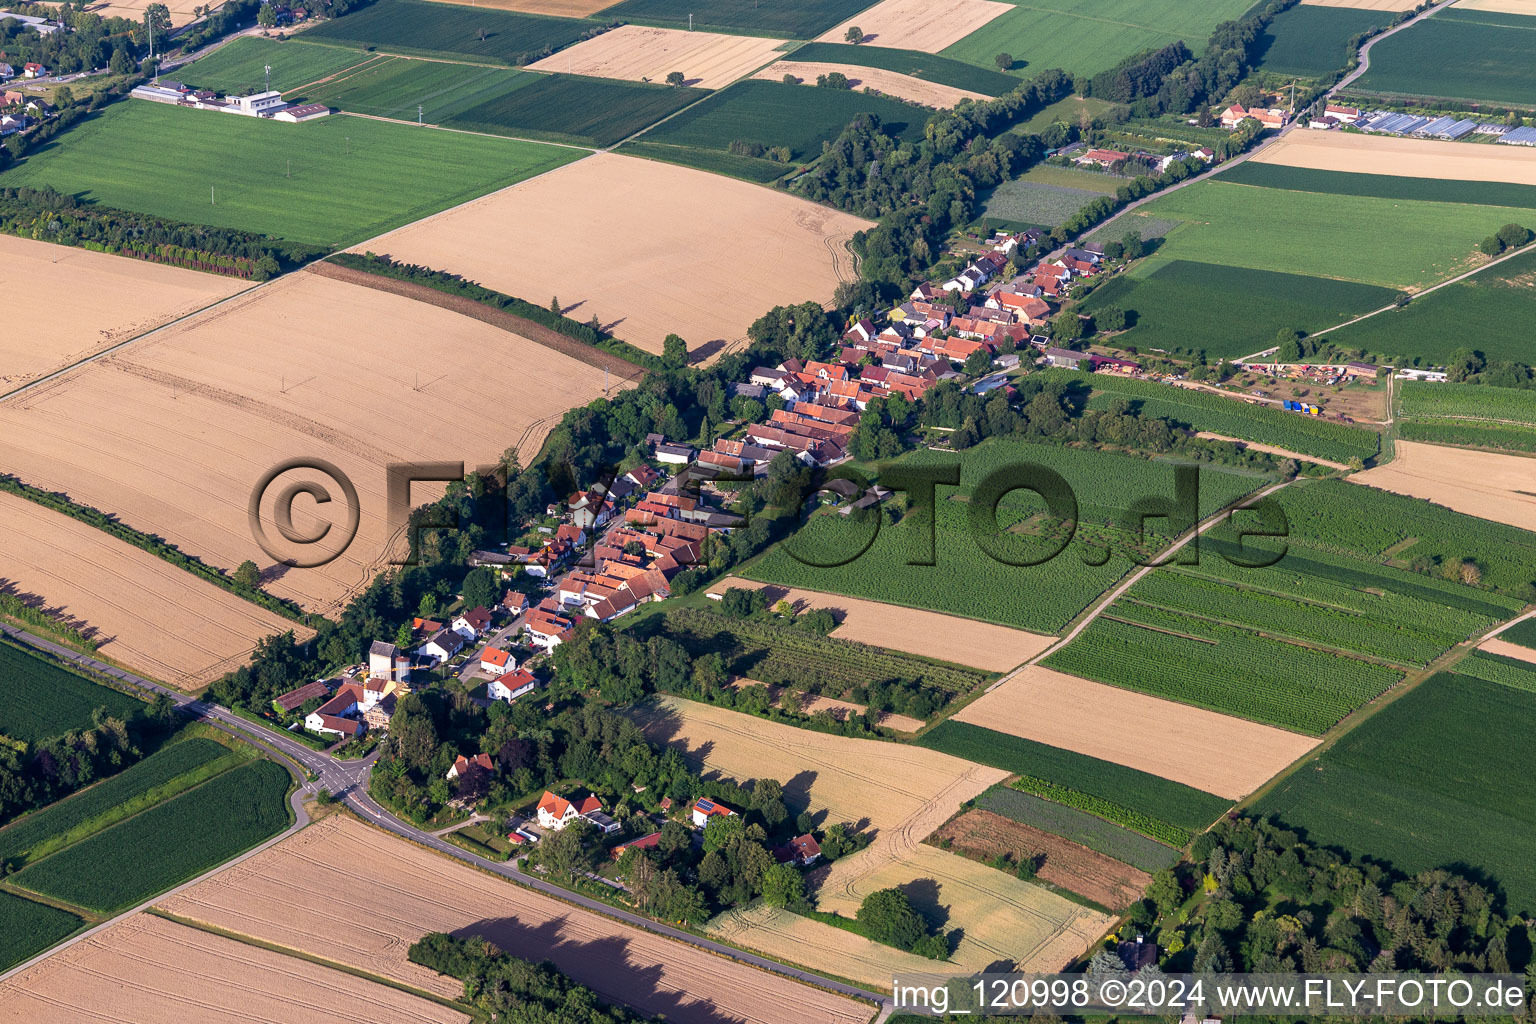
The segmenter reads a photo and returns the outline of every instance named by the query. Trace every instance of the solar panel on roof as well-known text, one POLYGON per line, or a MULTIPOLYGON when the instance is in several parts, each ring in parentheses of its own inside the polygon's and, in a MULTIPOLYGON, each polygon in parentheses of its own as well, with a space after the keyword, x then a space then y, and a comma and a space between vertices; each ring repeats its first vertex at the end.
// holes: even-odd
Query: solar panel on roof
POLYGON ((1522 127, 1507 132, 1498 140, 1502 143, 1536 145, 1536 128, 1528 127, 1522 127))
POLYGON ((1426 134, 1434 135, 1441 132, 1456 122, 1456 119, 1448 116, 1442 116, 1431 121, 1417 130, 1426 134))
POLYGON ((1477 122, 1469 119, 1465 119, 1455 123, 1441 133, 1446 139, 1457 140, 1466 136, 1475 130, 1477 122))

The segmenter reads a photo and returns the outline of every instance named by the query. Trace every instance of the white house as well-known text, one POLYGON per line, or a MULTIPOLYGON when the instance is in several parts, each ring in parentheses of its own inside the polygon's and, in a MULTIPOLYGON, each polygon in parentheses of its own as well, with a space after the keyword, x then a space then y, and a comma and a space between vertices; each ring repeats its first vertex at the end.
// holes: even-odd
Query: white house
POLYGON ((517 666, 515 658, 508 651, 487 647, 481 653, 481 671, 489 673, 501 674, 515 670, 517 666))
POLYGON ((489 755, 485 753, 477 753, 472 757, 458 756, 446 774, 446 778, 450 780, 478 771, 494 772, 494 763, 489 755))
POLYGON ((588 795, 578 805, 546 790, 536 807, 539 827, 559 831, 576 819, 594 813, 601 812, 602 806, 601 801, 594 795, 588 795))
POLYGON ((537 684, 535 677, 524 668, 503 675, 488 684, 487 694, 490 699, 496 700, 511 701, 533 690, 537 684))
POLYGON ((483 607, 477 607, 461 614, 452 621, 451 628, 468 642, 472 642, 488 629, 491 623, 491 614, 489 610, 483 607))
POLYGON ((706 798, 701 798, 692 806, 692 821, 697 828, 705 828, 711 816, 733 816, 737 813, 725 805, 706 798))
POLYGON ((360 735, 365 729, 364 722, 348 716, 358 713, 359 708, 367 699, 364 688, 353 682, 341 685, 331 699, 305 717, 305 728, 316 733, 350 736, 360 735))
POLYGON ((526 627, 531 643, 547 651, 551 651, 569 635, 573 627, 568 621, 550 613, 540 610, 536 610, 527 616, 526 627))
POLYGON ((445 663, 463 649, 465 641, 461 635, 452 629, 441 629, 416 651, 419 656, 431 659, 439 664, 445 663))

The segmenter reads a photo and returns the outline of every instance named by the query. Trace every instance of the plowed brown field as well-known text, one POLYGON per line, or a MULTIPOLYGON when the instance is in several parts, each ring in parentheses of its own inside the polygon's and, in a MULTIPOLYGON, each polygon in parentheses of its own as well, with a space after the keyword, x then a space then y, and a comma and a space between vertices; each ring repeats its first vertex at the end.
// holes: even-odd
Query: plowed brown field
MULTIPOLYGON (((494 462, 508 445, 517 446, 526 465, 563 412, 602 395, 603 372, 485 323, 425 303, 308 274, 295 274, 0 403, 0 466, 31 484, 68 494, 227 570, 250 558, 267 571, 278 561, 254 541, 246 509, 262 474, 286 459, 319 457, 337 466, 356 486, 361 507, 359 536, 342 555, 321 568, 269 572, 268 590, 329 614, 401 547, 387 525, 386 468, 389 463, 461 460, 469 467, 494 462)), ((327 505, 301 494, 294 503, 294 525, 302 534, 334 521, 331 537, 341 536, 344 519, 339 485, 312 471, 277 477, 261 510, 279 556, 301 553, 281 540, 270 516, 279 490, 299 480, 323 483, 332 499, 327 505)), ((411 502, 431 501, 442 485, 416 485, 411 502)), ((308 551, 335 550, 329 537, 308 551)))
POLYGON ((982 809, 973 809, 946 823, 935 835, 951 840, 956 850, 977 854, 988 860, 1000 854, 1016 856, 1022 854, 1040 858, 1036 877, 1081 895, 1113 910, 1122 910, 1141 897, 1152 877, 1147 873, 1057 836, 982 809))
POLYGON ((872 223, 777 191, 714 174, 660 162, 601 153, 404 227, 368 244, 373 251, 466 276, 489 287, 543 305, 556 295, 570 316, 584 322, 596 315, 618 338, 659 354, 667 333, 679 333, 699 360, 745 339, 747 326, 776 304, 829 301, 839 281, 857 278, 846 241, 872 223))
POLYGON ((175 319, 252 286, 250 282, 0 234, 0 293, 5 294, 8 329, 0 333, 0 393, 73 363, 111 345, 175 319))
POLYGON ((14 495, 0 491, 0 589, 65 617, 97 641, 99 653, 150 677, 187 690, 195 690, 244 662, 260 638, 290 629, 306 640, 313 632, 88 525, 14 495))
POLYGON ((869 1006, 717 957, 703 950, 623 925, 498 878, 343 816, 335 815, 161 904, 167 912, 317 955, 443 995, 457 996, 460 983, 408 962, 408 946, 429 931, 482 935, 517 957, 553 962, 566 974, 609 1000, 679 1024, 720 1024, 721 1019, 752 1024, 864 1024, 873 1013, 869 1006))
POLYGON ((142 1024, 415 1024, 468 1022, 467 1015, 424 998, 339 971, 141 913, 66 948, 0 984, 0 1020, 45 1024, 79 1024, 84 1021, 142 1024))

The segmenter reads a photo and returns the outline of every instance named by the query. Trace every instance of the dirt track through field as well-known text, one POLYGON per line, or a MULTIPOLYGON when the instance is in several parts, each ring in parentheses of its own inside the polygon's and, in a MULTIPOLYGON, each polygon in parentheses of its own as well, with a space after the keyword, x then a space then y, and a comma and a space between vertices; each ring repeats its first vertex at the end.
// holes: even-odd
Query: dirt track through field
POLYGON ((1238 444, 1249 450, 1264 452, 1282 457, 1325 466, 1334 469, 1344 471, 1349 469, 1348 465, 1274 446, 1207 431, 1198 431, 1196 436, 1200 438, 1224 441, 1238 444))
POLYGON ((558 296, 567 315, 585 322, 594 316, 618 337, 658 355, 669 332, 683 336, 696 359, 713 357, 729 344, 745 341, 747 326, 776 304, 829 301, 849 261, 845 246, 852 235, 872 223, 767 188, 671 164, 601 153, 400 229, 368 244, 372 251, 468 277, 488 287, 540 304, 558 296))
POLYGON ((865 1024, 872 1010, 863 1004, 722 959, 701 949, 632 928, 482 872, 341 815, 325 819, 255 857, 161 903, 167 912, 331 959, 443 995, 458 996, 461 984, 408 961, 407 947, 431 930, 483 936, 517 957, 553 961, 561 971, 606 999, 679 1024, 720 1024, 722 1019, 745 1024, 865 1024))
POLYGON ((1536 148, 1507 145, 1476 145, 1435 140, 1327 131, 1293 130, 1252 156, 1254 162, 1332 171, 1468 181, 1504 182, 1536 186, 1536 148))
POLYGON ((1014 5, 993 0, 883 0, 820 36, 818 41, 843 43, 849 26, 858 26, 866 36, 863 44, 936 53, 959 41, 1003 14, 1014 9, 1014 5))
POLYGON ((1529 530, 1536 530, 1536 458, 1507 454, 1468 450, 1400 440, 1395 442, 1395 458, 1390 463, 1347 477, 1352 482, 1427 500, 1465 514, 1529 530))
POLYGON ((1132 691, 1086 680, 1031 664, 954 715, 956 720, 1120 764, 1235 800, 1248 794, 1315 746, 1316 739, 1132 691), (1211 756, 1212 749, 1222 751, 1220 758, 1211 756))
POLYGON ((253 604, 98 529, 14 495, 0 491, 0 592, 13 594, 66 618, 99 643, 99 653, 147 676, 186 690, 195 690, 244 663, 260 638, 291 629, 303 640, 312 635, 312 631, 253 604))
POLYGON ((0 234, 0 291, 5 295, 7 328, 0 336, 0 394, 124 340, 188 314, 252 286, 250 281, 150 263, 124 257, 0 234))
POLYGON ((0 984, 0 1020, 45 1024, 78 1024, 83 1021, 141 1024, 407 1024, 458 1024, 469 1021, 468 1015, 424 998, 339 971, 145 914, 138 914, 62 951, 0 984))
MULTIPOLYGON (((147 338, 0 404, 0 464, 25 481, 121 516, 125 523, 160 536, 213 564, 231 571, 247 558, 258 563, 269 591, 322 613, 332 612, 402 546, 387 521, 386 470, 388 463, 462 461, 469 467, 494 463, 509 444, 517 446, 526 465, 564 412, 602 395, 603 372, 487 324, 417 301, 308 274, 295 274, 147 338), (285 569, 253 539, 247 508, 254 487, 273 466, 294 458, 328 460, 349 477, 359 495, 359 533, 344 553, 319 569, 285 569)), ((346 518, 338 484, 313 471, 276 477, 260 507, 277 554, 334 552, 346 518), (301 534, 332 523, 332 533, 311 549, 286 548, 271 517, 277 493, 300 481, 325 485, 328 503, 302 494, 294 503, 294 525, 301 534)), ((412 503, 431 501, 443 485, 415 485, 412 503)))
POLYGON ((840 623, 831 636, 991 671, 1004 672, 1024 663, 1052 645, 1056 638, 945 614, 833 594, 757 582, 731 576, 710 587, 709 594, 721 594, 732 588, 768 590, 770 606, 787 598, 799 613, 820 607, 832 610, 840 623))
POLYGON ((931 107, 940 108, 952 107, 963 99, 986 100, 986 95, 886 70, 845 64, 789 61, 778 61, 755 74, 754 78, 781 82, 786 74, 799 78, 803 84, 814 85, 819 75, 838 72, 847 76, 851 88, 857 90, 869 88, 890 96, 931 107))
POLYGON ((685 86, 709 89, 723 88, 772 60, 784 40, 629 25, 625 25, 565 49, 528 66, 533 70, 574 74, 633 81, 664 82, 671 72, 682 72, 685 86))

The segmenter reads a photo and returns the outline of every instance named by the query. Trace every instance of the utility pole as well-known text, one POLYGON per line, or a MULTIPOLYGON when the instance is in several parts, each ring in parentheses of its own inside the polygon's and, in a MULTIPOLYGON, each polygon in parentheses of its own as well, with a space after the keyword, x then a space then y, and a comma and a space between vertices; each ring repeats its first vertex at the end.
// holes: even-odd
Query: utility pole
POLYGON ((265 91, 270 92, 270 75, 271 69, 270 65, 265 65, 265 91))
POLYGON ((419 104, 418 107, 418 125, 420 126, 424 125, 424 120, 423 105, 419 104))
POLYGON ((689 30, 690 32, 694 30, 694 16, 691 12, 689 15, 689 30))

